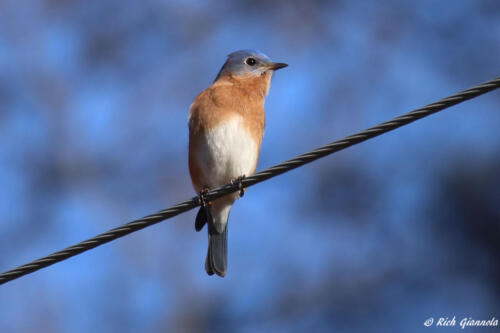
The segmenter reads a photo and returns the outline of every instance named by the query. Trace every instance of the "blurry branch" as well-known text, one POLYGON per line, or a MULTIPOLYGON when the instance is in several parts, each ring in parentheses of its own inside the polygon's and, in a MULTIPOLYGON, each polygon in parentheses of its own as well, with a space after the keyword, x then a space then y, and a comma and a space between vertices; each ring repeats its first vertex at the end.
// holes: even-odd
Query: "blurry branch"
MULTIPOLYGON (((500 76, 494 79, 405 114, 360 132, 336 141, 259 172, 252 176, 243 179, 241 185, 246 188, 331 154, 380 135, 447 108, 491 91, 500 87, 500 76)), ((123 225, 67 248, 0 274, 0 285, 61 261, 111 241, 175 216, 199 206, 201 202, 200 197, 195 197, 174 206, 123 225)), ((222 186, 211 190, 202 197, 207 201, 212 201, 225 195, 239 190, 237 183, 222 186)))

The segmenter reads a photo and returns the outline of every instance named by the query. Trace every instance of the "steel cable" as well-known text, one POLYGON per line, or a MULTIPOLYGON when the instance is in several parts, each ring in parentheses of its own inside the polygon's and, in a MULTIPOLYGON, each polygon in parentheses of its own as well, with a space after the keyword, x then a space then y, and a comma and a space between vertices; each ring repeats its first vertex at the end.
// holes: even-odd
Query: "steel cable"
MULTIPOLYGON (((440 100, 436 102, 412 111, 370 128, 331 143, 259 172, 242 180, 242 186, 246 188, 331 154, 380 135, 447 108, 491 91, 500 87, 500 76, 489 81, 440 100)), ((195 197, 179 204, 115 228, 62 250, 0 274, 0 284, 2 284, 69 258, 106 243, 175 216, 192 209, 200 205, 200 197, 195 197)), ((238 191, 238 184, 228 184, 211 190, 204 197, 206 201, 211 201, 229 193, 238 191)))

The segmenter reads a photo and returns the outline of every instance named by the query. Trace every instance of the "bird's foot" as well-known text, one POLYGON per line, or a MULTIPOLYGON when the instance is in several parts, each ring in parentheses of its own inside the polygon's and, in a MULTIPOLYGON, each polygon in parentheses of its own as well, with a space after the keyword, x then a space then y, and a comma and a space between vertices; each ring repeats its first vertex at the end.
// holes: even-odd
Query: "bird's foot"
POLYGON ((231 184, 233 185, 237 185, 238 191, 239 189, 239 194, 240 198, 244 196, 245 192, 245 188, 243 187, 242 180, 246 178, 246 177, 247 176, 243 175, 241 176, 240 176, 235 179, 231 180, 231 184))
POLYGON ((199 197, 198 197, 200 205, 203 207, 206 207, 211 205, 211 203, 206 200, 206 195, 208 194, 209 190, 209 188, 203 188, 199 193, 199 197))

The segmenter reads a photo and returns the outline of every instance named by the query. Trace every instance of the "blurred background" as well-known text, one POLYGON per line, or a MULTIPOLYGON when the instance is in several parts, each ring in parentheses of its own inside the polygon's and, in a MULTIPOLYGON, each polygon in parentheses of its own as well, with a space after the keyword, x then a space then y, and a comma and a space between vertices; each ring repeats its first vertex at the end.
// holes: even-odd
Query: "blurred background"
MULTIPOLYGON (((500 75, 500 3, 496 1, 370 1, 169 1, 75 1, 0 0, 0 271, 9 269, 194 196, 187 167, 187 109, 196 95, 212 83, 228 52, 253 47, 290 66, 276 74, 266 103, 267 125, 258 170, 500 75)), ((206 231, 194 232, 194 210, 4 285, 0 287, 0 332, 302 332, 308 330, 346 332, 424 332, 427 317, 500 318, 500 91, 495 91, 253 187, 233 207, 229 230, 229 272, 225 279, 205 275, 206 231)), ((468 332, 490 332, 491 328, 467 328, 468 332)))

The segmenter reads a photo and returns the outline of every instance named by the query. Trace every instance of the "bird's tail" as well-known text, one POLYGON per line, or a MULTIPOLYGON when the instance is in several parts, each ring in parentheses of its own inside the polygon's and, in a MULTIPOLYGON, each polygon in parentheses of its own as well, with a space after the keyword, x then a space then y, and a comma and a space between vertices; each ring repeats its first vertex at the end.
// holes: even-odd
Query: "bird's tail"
POLYGON ((205 269, 208 275, 213 275, 214 273, 221 277, 225 277, 227 270, 227 222, 223 230, 220 234, 209 222, 208 229, 209 238, 208 243, 208 248, 206 260, 205 265, 205 269))
POLYGON ((216 202, 215 201, 211 207, 201 207, 196 217, 195 227, 197 231, 201 230, 205 224, 208 224, 208 248, 205 266, 206 273, 210 275, 217 274, 218 276, 225 277, 227 270, 227 225, 229 214, 232 204, 222 201, 216 202))

